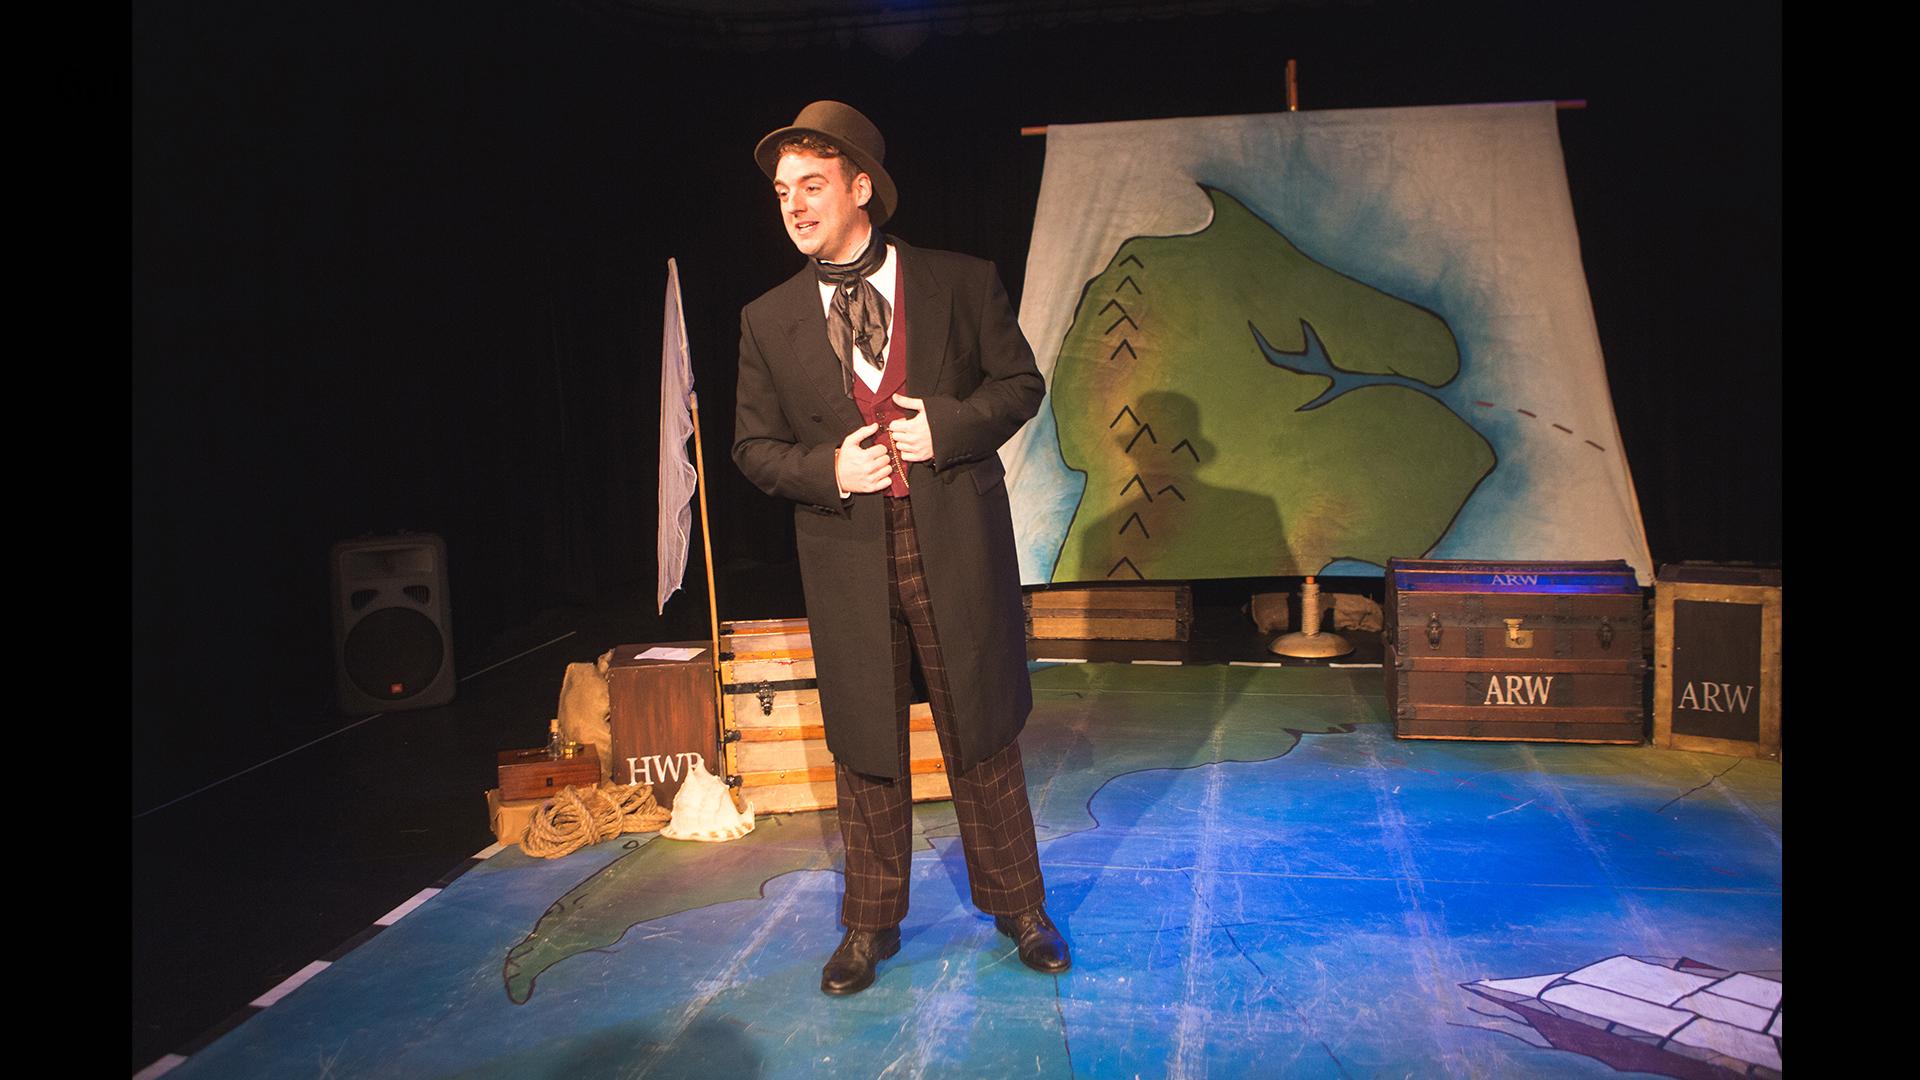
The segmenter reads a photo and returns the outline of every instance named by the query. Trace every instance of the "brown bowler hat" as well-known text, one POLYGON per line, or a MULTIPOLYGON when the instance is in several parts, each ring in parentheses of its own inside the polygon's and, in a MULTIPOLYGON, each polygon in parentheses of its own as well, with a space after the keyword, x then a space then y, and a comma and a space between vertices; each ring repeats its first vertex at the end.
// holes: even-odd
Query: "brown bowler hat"
POLYGON ((780 143, 791 136, 814 135, 839 148, 872 179, 873 195, 868 208, 871 222, 876 226, 884 224, 892 215, 897 205, 897 189, 882 165, 886 144, 877 127, 855 108, 836 101, 823 100, 811 103, 800 112, 791 125, 769 133, 756 145, 755 158, 764 173, 771 179, 777 174, 780 143))

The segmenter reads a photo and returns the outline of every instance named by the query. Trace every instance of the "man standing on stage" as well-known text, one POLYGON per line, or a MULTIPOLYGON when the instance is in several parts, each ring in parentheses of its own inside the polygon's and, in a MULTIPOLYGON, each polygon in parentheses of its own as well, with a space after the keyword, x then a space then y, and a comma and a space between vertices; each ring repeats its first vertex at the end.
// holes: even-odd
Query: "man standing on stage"
POLYGON ((973 900, 1013 940, 1025 965, 1052 974, 1070 967, 1068 946, 1048 917, 1017 737, 1031 708, 1020 584, 999 447, 1037 412, 1045 387, 993 265, 967 256, 912 247, 879 231, 898 204, 880 133, 863 114, 839 102, 819 101, 759 142, 754 157, 773 184, 786 234, 810 261, 798 274, 742 311, 734 460, 758 488, 795 503, 795 529, 828 745, 835 757, 838 815, 847 855, 841 919, 848 931, 822 972, 823 992, 852 995, 872 984, 877 963, 898 951, 912 853, 907 721, 914 659, 922 668, 958 817, 973 900))

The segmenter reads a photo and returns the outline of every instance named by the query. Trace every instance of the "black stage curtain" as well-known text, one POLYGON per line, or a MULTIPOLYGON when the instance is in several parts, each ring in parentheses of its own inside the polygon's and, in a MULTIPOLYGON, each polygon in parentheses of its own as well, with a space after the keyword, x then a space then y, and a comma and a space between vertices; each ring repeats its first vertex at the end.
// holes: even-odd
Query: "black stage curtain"
POLYGON ((899 58, 880 55, 850 33, 837 45, 668 33, 613 4, 467 3, 263 5, 218 1, 136 5, 132 31, 133 696, 136 792, 180 789, 172 765, 208 762, 236 744, 285 745, 331 709, 326 550, 336 539, 401 529, 441 532, 449 545, 457 648, 465 670, 508 654, 556 612, 628 610, 629 641, 704 635, 697 542, 688 597, 653 615, 655 427, 664 260, 679 259, 706 436, 724 616, 796 614, 788 512, 745 484, 728 460, 738 307, 798 267, 750 148, 814 97, 839 97, 868 111, 885 133, 902 201, 893 229, 913 242, 995 258, 1017 303, 1045 146, 1020 125, 1284 110, 1284 61, 1299 57, 1304 106, 1323 109, 1586 97, 1561 123, 1584 254, 1625 441, 1656 560, 1781 558, 1781 19, 1777 4, 1286 4, 1261 12, 1018 26, 931 36, 899 58))

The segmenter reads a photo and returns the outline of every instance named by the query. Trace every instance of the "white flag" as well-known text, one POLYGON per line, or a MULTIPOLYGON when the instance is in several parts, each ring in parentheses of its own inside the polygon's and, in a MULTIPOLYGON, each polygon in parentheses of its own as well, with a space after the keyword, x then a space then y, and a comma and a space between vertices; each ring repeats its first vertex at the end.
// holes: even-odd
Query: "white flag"
POLYGON ((687 441, 694 431, 690 407, 693 381, 676 262, 669 258, 663 326, 660 416, 658 508, 658 610, 663 613, 666 600, 680 588, 686 567, 691 519, 690 501, 695 493, 697 473, 688 456, 687 441))

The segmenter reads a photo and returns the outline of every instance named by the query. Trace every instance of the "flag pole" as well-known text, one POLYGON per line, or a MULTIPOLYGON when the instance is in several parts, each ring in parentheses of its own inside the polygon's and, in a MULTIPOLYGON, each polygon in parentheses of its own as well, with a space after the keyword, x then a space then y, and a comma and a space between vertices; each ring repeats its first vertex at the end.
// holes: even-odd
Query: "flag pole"
POLYGON ((724 687, 720 665, 720 637, 717 612, 717 603, 707 502, 707 486, 696 392, 689 391, 689 405, 693 428, 697 492, 699 501, 705 572, 709 602, 710 632, 712 648, 711 674, 714 692, 716 752, 720 760, 716 762, 724 773, 730 771, 726 752, 724 714, 724 687))

